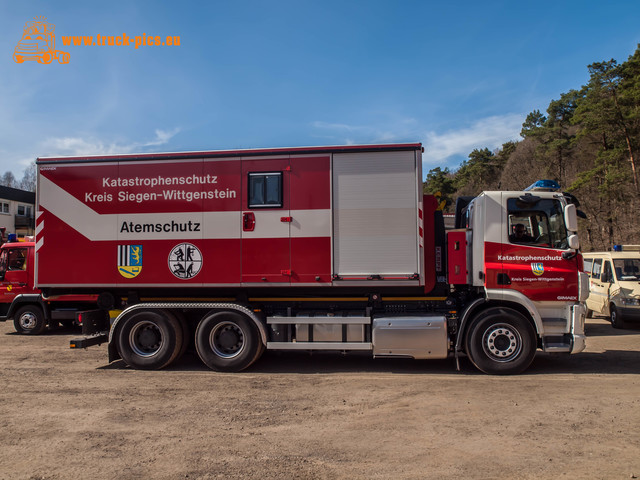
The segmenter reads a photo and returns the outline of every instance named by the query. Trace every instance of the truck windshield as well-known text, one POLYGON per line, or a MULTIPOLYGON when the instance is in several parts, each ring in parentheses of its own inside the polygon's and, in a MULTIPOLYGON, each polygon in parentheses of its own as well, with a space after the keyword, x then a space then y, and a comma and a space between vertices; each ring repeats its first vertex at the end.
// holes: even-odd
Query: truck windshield
POLYGON ((614 259, 614 267, 616 278, 621 281, 629 281, 640 280, 640 258, 638 259, 614 259))
POLYGON ((567 231, 564 222, 563 208, 560 201, 551 199, 541 199, 536 202, 525 202, 517 198, 507 200, 508 216, 509 220, 508 225, 509 240, 511 243, 524 244, 540 247, 563 249, 568 248, 567 231))

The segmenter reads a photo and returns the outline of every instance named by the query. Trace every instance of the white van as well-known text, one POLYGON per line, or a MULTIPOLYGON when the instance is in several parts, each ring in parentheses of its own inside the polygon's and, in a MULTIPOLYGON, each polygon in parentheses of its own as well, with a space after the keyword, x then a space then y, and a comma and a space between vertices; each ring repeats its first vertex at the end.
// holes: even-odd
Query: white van
POLYGON ((590 293, 586 302, 587 310, 587 318, 592 313, 608 316, 614 328, 624 328, 625 322, 640 321, 640 245, 615 245, 614 251, 583 253, 585 273, 590 276, 590 293))

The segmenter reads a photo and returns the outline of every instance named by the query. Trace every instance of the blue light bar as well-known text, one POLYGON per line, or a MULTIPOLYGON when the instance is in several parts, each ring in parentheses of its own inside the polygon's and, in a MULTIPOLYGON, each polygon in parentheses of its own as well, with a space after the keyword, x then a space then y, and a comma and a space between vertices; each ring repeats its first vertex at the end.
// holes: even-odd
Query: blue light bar
POLYGON ((560 185, 556 182, 552 180, 538 180, 532 184, 528 187, 523 190, 528 191, 544 191, 551 192, 560 190, 560 185))
POLYGON ((623 246, 621 245, 614 245, 613 247, 613 251, 619 252, 623 251, 623 246))

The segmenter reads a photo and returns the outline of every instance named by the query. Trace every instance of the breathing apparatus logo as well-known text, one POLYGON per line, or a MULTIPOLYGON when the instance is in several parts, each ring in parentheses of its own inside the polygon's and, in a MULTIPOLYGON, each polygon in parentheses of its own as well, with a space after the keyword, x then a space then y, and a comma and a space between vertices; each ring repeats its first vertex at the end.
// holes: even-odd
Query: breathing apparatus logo
POLYGON ((70 54, 56 49, 55 44, 55 25, 50 23, 45 22, 45 17, 40 16, 34 17, 34 21, 26 22, 23 31, 22 37, 16 46, 14 50, 13 58, 16 63, 21 63, 34 60, 41 64, 50 64, 55 59, 61 64, 69 64, 70 54))
POLYGON ((175 277, 185 280, 196 276, 202 267, 203 259, 201 251, 194 245, 190 243, 182 243, 173 247, 169 255, 168 262, 169 268, 175 277))

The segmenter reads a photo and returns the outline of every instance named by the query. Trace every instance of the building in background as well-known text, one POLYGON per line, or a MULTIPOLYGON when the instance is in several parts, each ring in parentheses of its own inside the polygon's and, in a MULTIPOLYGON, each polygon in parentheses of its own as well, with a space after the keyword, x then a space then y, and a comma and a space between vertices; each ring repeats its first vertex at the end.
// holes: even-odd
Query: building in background
POLYGON ((20 238, 29 235, 34 235, 35 223, 34 215, 35 209, 35 193, 5 186, 0 186, 0 231, 3 231, 3 241, 7 240, 8 235, 14 233, 20 238))

